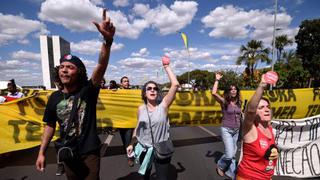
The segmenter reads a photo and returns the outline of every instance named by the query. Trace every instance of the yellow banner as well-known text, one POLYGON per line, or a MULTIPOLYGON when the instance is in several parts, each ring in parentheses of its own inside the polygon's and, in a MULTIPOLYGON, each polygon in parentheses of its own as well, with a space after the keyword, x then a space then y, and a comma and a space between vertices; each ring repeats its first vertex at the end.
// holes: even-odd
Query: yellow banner
MULTIPOLYGON (((40 140, 43 130, 43 125, 42 118, 45 108, 46 103, 52 91, 24 90, 28 97, 3 104, 0 104, 0 125, 1 129, 0 140, 0 153, 8 152, 33 147, 40 144, 40 140)), ((186 92, 177 92, 175 100, 170 108, 169 115, 171 125, 189 125, 193 126, 200 125, 206 125, 219 126, 222 118, 221 109, 219 104, 212 96, 210 91, 190 91, 186 92)), ((97 107, 97 123, 98 127, 135 128, 137 120, 137 112, 138 106, 142 104, 141 94, 141 90, 101 90, 99 96, 97 107)), ((307 89, 281 90, 265 91, 265 95, 271 102, 272 108, 274 115, 274 119, 296 119, 313 116, 320 113, 320 89, 307 89)), ((255 91, 241 91, 244 104, 246 104, 255 91)), ((58 135, 58 130, 55 134, 58 135)))

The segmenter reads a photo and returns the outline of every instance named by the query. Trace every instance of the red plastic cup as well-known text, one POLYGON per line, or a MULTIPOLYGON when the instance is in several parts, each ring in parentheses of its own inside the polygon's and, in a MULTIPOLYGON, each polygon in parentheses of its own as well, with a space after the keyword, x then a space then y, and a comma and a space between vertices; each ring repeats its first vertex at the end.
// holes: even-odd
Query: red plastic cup
POLYGON ((169 65, 170 63, 170 58, 166 56, 164 56, 163 55, 162 60, 163 65, 169 65))
POLYGON ((267 83, 270 84, 276 84, 276 83, 278 80, 278 74, 276 72, 272 71, 268 71, 265 75, 264 77, 267 83))

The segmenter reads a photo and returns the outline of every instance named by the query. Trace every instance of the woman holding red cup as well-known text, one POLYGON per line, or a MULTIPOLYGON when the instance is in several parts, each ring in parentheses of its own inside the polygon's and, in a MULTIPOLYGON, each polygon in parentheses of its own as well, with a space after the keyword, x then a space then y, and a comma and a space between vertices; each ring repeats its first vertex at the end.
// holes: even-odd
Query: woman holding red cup
POLYGON ((262 97, 264 89, 267 87, 267 84, 271 84, 275 85, 278 79, 278 74, 272 71, 270 71, 262 75, 261 81, 254 94, 250 100, 248 104, 245 112, 245 116, 243 124, 243 154, 242 159, 238 167, 237 175, 236 180, 257 179, 271 179, 276 165, 276 161, 278 157, 278 152, 277 148, 275 144, 275 139, 272 130, 271 121, 272 117, 272 113, 269 100, 263 97, 262 97))
POLYGON ((127 148, 127 156, 134 156, 137 161, 140 162, 140 167, 138 173, 142 175, 144 180, 150 179, 151 172, 153 163, 155 167, 157 179, 168 179, 170 160, 171 162, 171 156, 163 159, 159 159, 154 155, 153 148, 153 144, 162 142, 170 139, 170 132, 169 134, 170 125, 168 115, 169 108, 175 98, 176 93, 180 85, 169 65, 170 61, 169 57, 165 56, 162 59, 163 68, 164 68, 169 78, 171 84, 169 90, 163 98, 163 96, 160 87, 157 83, 153 81, 149 81, 145 83, 142 89, 141 96, 144 103, 139 106, 137 117, 138 117, 138 124, 134 130, 132 140, 130 144, 127 148))

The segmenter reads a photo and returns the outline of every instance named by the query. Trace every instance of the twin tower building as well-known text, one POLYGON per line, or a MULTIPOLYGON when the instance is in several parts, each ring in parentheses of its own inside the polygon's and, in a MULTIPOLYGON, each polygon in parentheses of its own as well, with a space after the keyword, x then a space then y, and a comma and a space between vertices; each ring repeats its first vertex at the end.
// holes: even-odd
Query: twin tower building
POLYGON ((54 73, 54 67, 58 66, 60 63, 60 58, 63 56, 61 55, 70 54, 70 43, 59 36, 51 36, 41 35, 40 38, 41 61, 42 65, 43 83, 43 84, 46 88, 47 89, 52 89, 56 88, 54 82, 53 71, 54 73))

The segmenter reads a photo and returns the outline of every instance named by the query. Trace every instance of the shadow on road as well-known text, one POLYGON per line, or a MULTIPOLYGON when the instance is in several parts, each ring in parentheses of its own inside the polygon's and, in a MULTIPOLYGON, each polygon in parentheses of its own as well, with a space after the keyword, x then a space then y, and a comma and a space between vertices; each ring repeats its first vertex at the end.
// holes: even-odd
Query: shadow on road
MULTIPOLYGON (((179 147, 195 145, 201 144, 212 143, 221 141, 221 137, 219 136, 214 137, 210 136, 210 137, 197 138, 187 139, 177 140, 173 140, 174 147, 179 147)), ((104 156, 112 156, 125 154, 126 152, 124 151, 122 146, 109 146, 106 153, 105 152, 104 156)))
MULTIPOLYGON (((179 162, 177 164, 178 168, 177 168, 172 164, 169 165, 169 180, 177 180, 178 178, 178 173, 184 172, 186 170, 184 166, 179 162)), ((119 178, 116 179, 118 180, 143 180, 143 176, 136 172, 132 172, 127 175, 119 178)), ((157 174, 153 173, 150 178, 151 180, 155 180, 156 179, 156 175, 157 174)))
POLYGON ((223 156, 224 153, 219 151, 216 151, 212 153, 212 151, 208 151, 206 155, 206 157, 210 157, 209 158, 213 157, 215 162, 216 163, 217 163, 219 159, 223 156))
MULTIPOLYGON (((28 149, 12 152, 10 152, 8 157, 2 157, 0 160, 0 168, 12 166, 18 166, 33 165, 35 164, 39 148, 40 147, 36 147, 28 149), (24 155, 28 154, 28 156, 24 155)), ((221 141, 221 140, 220 136, 214 137, 210 136, 210 137, 197 138, 185 139, 177 140, 173 140, 173 143, 175 147, 179 147, 195 145, 201 144, 212 143, 221 141)), ((103 156, 103 157, 108 156, 112 156, 121 155, 126 153, 123 148, 122 146, 109 146, 103 156)), ((46 154, 46 160, 47 164, 52 164, 56 163, 56 152, 54 147, 49 147, 46 154)))

